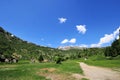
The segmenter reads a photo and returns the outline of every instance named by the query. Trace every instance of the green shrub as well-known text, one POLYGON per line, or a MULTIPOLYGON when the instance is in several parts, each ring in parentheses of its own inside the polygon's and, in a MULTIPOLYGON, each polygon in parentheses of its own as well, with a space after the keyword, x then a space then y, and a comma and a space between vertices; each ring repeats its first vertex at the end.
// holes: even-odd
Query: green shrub
POLYGON ((38 61, 41 62, 44 60, 42 55, 40 55, 38 61))
POLYGON ((62 58, 58 56, 55 56, 55 63, 57 64, 61 64, 62 60, 62 58))

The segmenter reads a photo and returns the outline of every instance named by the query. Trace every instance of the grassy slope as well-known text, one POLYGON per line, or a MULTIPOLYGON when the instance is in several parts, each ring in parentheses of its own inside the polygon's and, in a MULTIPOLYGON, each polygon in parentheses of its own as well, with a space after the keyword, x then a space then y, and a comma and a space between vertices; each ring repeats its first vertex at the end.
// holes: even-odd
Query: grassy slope
POLYGON ((120 68, 120 56, 115 57, 111 60, 106 59, 105 57, 101 55, 100 55, 95 56, 97 55, 89 57, 86 61, 83 59, 80 60, 90 65, 98 66, 112 68, 120 68))
POLYGON ((104 67, 115 68, 120 68, 120 60, 96 60, 98 61, 86 60, 88 61, 83 61, 86 63, 91 65, 104 67))
POLYGON ((0 64, 0 80, 48 80, 44 78, 46 77, 43 77, 37 74, 38 71, 43 68, 54 68, 58 70, 58 73, 61 73, 59 74, 63 73, 65 74, 78 73, 82 74, 82 70, 80 68, 78 63, 76 62, 78 61, 72 60, 68 60, 70 61, 66 61, 61 64, 49 63, 40 63, 30 64, 30 63, 26 61, 22 61, 17 64, 0 64))

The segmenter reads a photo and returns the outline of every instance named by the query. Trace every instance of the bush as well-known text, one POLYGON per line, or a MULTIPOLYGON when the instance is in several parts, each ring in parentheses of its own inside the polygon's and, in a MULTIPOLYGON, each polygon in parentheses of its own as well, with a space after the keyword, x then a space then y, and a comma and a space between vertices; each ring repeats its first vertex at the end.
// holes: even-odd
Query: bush
POLYGON ((42 55, 40 55, 38 59, 39 62, 42 62, 44 60, 42 55))
POLYGON ((119 56, 112 58, 115 60, 120 60, 120 55, 117 55, 119 56))
POLYGON ((58 56, 55 56, 55 63, 57 64, 61 64, 62 60, 62 58, 58 56))

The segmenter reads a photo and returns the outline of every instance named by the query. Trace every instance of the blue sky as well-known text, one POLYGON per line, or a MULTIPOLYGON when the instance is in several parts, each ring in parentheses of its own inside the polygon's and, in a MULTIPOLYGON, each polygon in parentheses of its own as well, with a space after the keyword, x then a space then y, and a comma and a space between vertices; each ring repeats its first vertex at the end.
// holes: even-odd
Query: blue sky
POLYGON ((47 46, 56 48, 60 46, 66 46, 71 45, 71 46, 92 47, 101 47, 110 45, 113 40, 117 37, 118 31, 120 24, 120 0, 0 0, 0 26, 1 26, 6 30, 10 32, 14 35, 15 35, 24 40, 35 43, 39 45, 47 46))

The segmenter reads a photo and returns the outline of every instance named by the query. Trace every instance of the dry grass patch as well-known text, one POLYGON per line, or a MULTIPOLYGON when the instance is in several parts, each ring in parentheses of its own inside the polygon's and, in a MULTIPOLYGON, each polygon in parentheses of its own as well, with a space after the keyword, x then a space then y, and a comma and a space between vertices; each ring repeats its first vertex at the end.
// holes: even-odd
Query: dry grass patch
POLYGON ((0 65, 0 68, 9 68, 7 67, 12 68, 17 67, 17 65, 0 65))
POLYGON ((53 68, 43 68, 39 70, 44 71, 46 71, 51 73, 57 71, 57 69, 53 68))
POLYGON ((4 71, 5 70, 13 70, 18 66, 16 65, 0 65, 0 70, 4 71))
POLYGON ((38 75, 46 77, 46 79, 55 80, 75 80, 75 78, 70 75, 72 74, 68 74, 60 73, 59 70, 58 70, 55 68, 43 68, 42 70, 41 68, 39 72, 37 72, 38 75))

